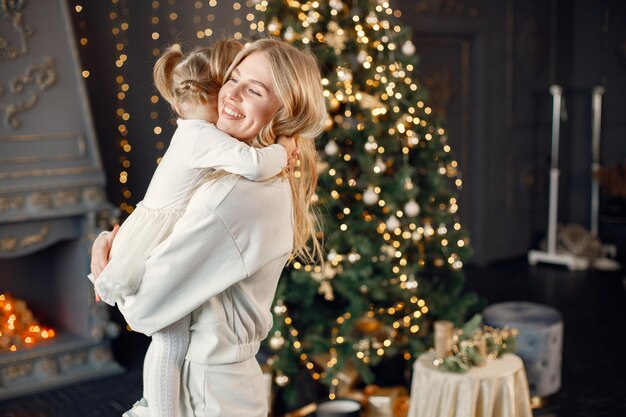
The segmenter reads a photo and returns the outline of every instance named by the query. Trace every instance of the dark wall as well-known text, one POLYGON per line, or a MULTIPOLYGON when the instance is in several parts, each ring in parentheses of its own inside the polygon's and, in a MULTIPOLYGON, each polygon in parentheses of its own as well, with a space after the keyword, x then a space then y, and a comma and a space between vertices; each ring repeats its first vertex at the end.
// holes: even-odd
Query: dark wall
POLYGON ((605 87, 602 127, 602 161, 606 166, 626 161, 623 130, 626 73, 625 24, 626 1, 502 0, 455 1, 406 0, 395 2, 403 12, 403 20, 413 28, 413 37, 421 60, 419 70, 437 109, 446 116, 450 141, 459 159, 465 183, 460 204, 462 217, 470 230, 475 251, 474 263, 482 264, 501 259, 523 255, 545 236, 547 224, 552 102, 549 89, 553 83, 563 87, 567 117, 561 124, 559 223, 578 223, 589 227, 591 174, 591 89, 598 84, 605 87))
POLYGON ((589 214, 589 207, 581 203, 590 200, 590 190, 588 186, 590 179, 589 159, 591 120, 591 100, 588 92, 596 85, 604 86, 606 90, 603 102, 601 160, 606 165, 623 164, 626 159, 626 112, 626 29, 626 3, 618 0, 593 2, 578 0, 573 15, 572 50, 571 82, 570 87, 571 131, 569 200, 569 217, 571 221, 582 222, 587 221, 589 214))
MULTIPOLYGON (((602 159, 605 164, 622 163, 626 158, 624 135, 626 96, 626 2, 619 0, 396 0, 391 3, 403 12, 403 22, 411 27, 420 62, 418 69, 423 84, 429 89, 434 110, 446 118, 449 140, 459 160, 464 182, 460 203, 462 219, 471 232, 475 252, 474 263, 482 264, 501 259, 523 255, 538 243, 546 231, 552 100, 548 90, 556 82, 564 87, 568 119, 562 123, 561 156, 560 222, 588 225, 590 176, 591 90, 595 85, 605 85, 602 132, 602 159)), ((217 7, 211 8, 203 1, 202 23, 193 22, 198 13, 191 1, 160 0, 160 40, 151 41, 153 10, 149 1, 120 1, 114 5, 110 2, 90 2, 83 11, 74 15, 79 36, 88 35, 90 44, 81 49, 84 66, 92 70, 88 82, 101 149, 109 180, 108 190, 111 201, 117 204, 124 201, 134 204, 141 199, 151 176, 172 132, 168 122, 171 113, 163 103, 152 104, 151 68, 155 60, 151 49, 177 39, 191 45, 209 44, 216 36, 242 31, 247 36, 245 16, 249 11, 243 1, 241 10, 233 11, 232 2, 220 0, 217 7), (115 38, 110 31, 114 23, 109 17, 112 7, 122 13, 125 6, 130 27, 125 33, 128 61, 122 70, 132 89, 123 103, 132 118, 126 123, 132 151, 126 155, 120 148, 119 141, 115 75, 121 71, 115 67, 115 38), (128 199, 121 194, 122 187, 119 182, 120 160, 125 154, 131 162, 126 186, 134 193, 128 199), (200 40, 195 37, 197 28, 212 27, 213 37, 200 40), (162 135, 154 135, 153 128, 157 122, 163 127, 162 135), (173 10, 179 15, 175 23, 166 18, 173 10), (216 18, 209 23, 204 18, 210 11, 216 18), (233 25, 234 17, 243 18, 243 25, 233 25), (152 111, 158 111, 158 120, 149 118, 152 111)))

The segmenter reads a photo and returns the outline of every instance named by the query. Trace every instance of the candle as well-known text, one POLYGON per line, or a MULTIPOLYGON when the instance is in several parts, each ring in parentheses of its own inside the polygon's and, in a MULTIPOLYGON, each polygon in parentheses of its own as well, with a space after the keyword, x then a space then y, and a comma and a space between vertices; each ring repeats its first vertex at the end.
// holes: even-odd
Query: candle
POLYGON ((452 342, 454 327, 452 321, 442 320, 438 320, 434 322, 434 340, 436 359, 440 360, 444 359, 450 355, 452 351, 452 342))
POLYGON ((485 336, 481 335, 477 343, 477 348, 480 355, 482 361, 481 365, 485 365, 487 358, 487 346, 485 336))
POLYGON ((392 417, 392 401, 391 397, 387 396, 370 396, 368 399, 368 410, 367 417, 392 417))

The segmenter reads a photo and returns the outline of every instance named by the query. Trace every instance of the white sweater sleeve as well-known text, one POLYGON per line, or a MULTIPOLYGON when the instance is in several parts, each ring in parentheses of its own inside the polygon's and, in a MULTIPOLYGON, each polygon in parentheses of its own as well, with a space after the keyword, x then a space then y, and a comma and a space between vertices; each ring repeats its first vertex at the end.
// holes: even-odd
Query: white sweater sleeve
POLYGON ((118 307, 133 330, 143 333, 149 336, 189 314, 208 300, 249 275, 239 249, 229 231, 219 216, 201 202, 192 199, 184 215, 176 224, 170 236, 152 251, 148 260, 139 290, 134 295, 123 297, 118 303, 118 307))
POLYGON ((236 139, 214 127, 202 129, 196 139, 192 151, 191 160, 192 168, 213 168, 242 176, 253 181, 262 181, 270 178, 281 172, 287 166, 287 153, 283 146, 275 144, 262 148, 256 148, 236 139))

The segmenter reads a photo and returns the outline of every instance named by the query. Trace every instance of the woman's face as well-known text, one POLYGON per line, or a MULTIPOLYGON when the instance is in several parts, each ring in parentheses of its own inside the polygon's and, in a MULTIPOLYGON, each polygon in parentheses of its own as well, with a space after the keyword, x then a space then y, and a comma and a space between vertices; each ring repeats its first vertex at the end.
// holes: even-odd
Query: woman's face
POLYGON ((220 90, 218 98, 218 115, 217 128, 240 140, 250 142, 271 119, 281 106, 280 102, 275 93, 269 61, 262 52, 254 52, 243 60, 233 71, 229 79, 220 90))

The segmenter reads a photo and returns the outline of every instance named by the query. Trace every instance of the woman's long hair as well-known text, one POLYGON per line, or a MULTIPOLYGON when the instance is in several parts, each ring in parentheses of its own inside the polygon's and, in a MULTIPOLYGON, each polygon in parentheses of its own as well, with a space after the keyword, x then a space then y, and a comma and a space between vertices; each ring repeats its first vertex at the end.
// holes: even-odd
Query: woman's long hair
POLYGON ((227 81, 232 71, 248 56, 257 52, 263 53, 269 61, 276 94, 282 105, 267 125, 263 127, 252 143, 253 146, 264 147, 275 143, 279 136, 294 136, 300 152, 299 166, 288 176, 291 188, 294 214, 294 236, 292 256, 308 262, 323 263, 321 244, 316 232, 321 231, 319 216, 311 203, 317 184, 317 154, 314 140, 323 130, 323 124, 327 113, 324 99, 318 62, 310 52, 300 50, 285 42, 275 38, 264 38, 247 45, 234 59, 225 76, 227 81))

